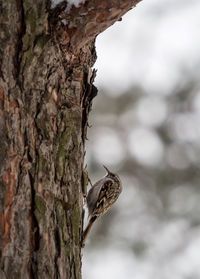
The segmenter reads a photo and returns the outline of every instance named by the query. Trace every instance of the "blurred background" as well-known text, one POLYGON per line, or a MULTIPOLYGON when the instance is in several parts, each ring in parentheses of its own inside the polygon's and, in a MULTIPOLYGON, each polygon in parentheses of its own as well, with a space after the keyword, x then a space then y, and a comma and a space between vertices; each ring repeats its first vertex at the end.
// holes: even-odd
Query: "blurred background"
POLYGON ((83 279, 200 279, 200 77, 200 0, 143 0, 138 6, 124 16, 121 22, 116 23, 97 38, 97 52, 98 58, 94 67, 97 71, 96 85, 100 91, 95 99, 89 121, 91 127, 88 134, 87 151, 87 163, 90 177, 93 183, 106 174, 102 166, 104 163, 110 170, 119 174, 123 184, 123 191, 119 199, 110 211, 97 221, 93 228, 83 251, 83 279))

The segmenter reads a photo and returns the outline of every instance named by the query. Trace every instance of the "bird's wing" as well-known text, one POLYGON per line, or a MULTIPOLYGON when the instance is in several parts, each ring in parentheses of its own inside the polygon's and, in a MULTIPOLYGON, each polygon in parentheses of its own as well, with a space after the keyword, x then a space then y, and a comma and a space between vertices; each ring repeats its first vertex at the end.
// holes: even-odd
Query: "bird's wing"
POLYGON ((96 183, 94 185, 89 191, 87 197, 87 202, 89 213, 89 215, 92 215, 95 208, 96 208, 97 204, 98 201, 103 198, 106 188, 107 190, 108 184, 112 183, 112 180, 105 178, 102 179, 96 183))

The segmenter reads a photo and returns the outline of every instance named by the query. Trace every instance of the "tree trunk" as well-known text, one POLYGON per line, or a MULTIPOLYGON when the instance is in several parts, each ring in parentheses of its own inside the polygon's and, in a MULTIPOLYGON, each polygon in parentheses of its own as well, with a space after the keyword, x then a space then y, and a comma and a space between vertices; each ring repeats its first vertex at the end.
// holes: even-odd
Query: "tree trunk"
POLYGON ((140 1, 124 0, 101 1, 97 0, 83 2, 78 8, 73 6, 69 11, 66 1, 61 3, 52 9, 49 1, 39 0, 0 0, 0 102, 0 202, 1 226, 0 237, 1 245, 0 278, 14 279, 21 278, 55 278, 76 279, 81 278, 81 248, 80 244, 83 224, 82 217, 84 173, 84 145, 86 137, 88 115, 91 107, 91 103, 97 92, 93 82, 96 72, 91 70, 96 58, 94 42, 96 36, 117 20, 135 4, 140 1))

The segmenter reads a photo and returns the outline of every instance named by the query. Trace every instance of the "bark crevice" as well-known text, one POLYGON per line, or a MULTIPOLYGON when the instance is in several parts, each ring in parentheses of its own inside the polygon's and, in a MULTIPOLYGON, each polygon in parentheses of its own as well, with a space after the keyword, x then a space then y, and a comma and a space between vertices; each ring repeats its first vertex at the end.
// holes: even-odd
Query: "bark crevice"
POLYGON ((23 36, 24 36, 26 31, 26 27, 24 17, 24 15, 23 0, 18 0, 16 1, 19 20, 19 24, 17 32, 18 32, 17 41, 15 49, 15 60, 14 64, 15 68, 15 74, 16 80, 18 84, 20 89, 22 90, 22 82, 20 79, 20 71, 22 55, 23 45, 23 36))

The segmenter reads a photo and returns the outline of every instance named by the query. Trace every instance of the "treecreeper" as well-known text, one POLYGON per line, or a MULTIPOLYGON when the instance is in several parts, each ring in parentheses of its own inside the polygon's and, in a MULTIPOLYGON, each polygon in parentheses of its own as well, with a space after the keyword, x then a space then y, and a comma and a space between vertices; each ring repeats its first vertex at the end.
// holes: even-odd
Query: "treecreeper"
POLYGON ((122 191, 122 184, 120 179, 118 175, 113 173, 109 171, 107 167, 103 166, 106 170, 107 172, 106 176, 101 179, 94 184, 89 191, 86 200, 87 200, 87 204, 89 216, 89 220, 88 224, 83 233, 82 238, 82 247, 84 247, 85 243, 85 242, 93 224, 97 218, 104 214, 112 205, 114 203, 115 203, 119 196, 122 191))

